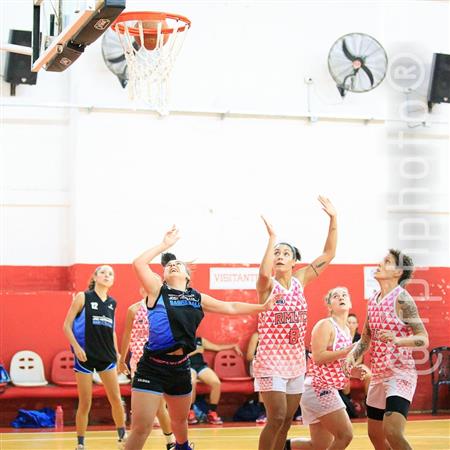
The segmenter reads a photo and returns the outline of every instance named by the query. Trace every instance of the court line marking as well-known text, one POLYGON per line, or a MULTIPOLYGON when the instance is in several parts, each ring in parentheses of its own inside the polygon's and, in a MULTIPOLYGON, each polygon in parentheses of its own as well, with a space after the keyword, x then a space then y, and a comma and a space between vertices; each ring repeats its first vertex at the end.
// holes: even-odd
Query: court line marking
MULTIPOLYGON (((450 440, 448 436, 426 435, 407 435, 408 440, 419 439, 431 439, 442 440, 446 442, 450 440)), ((75 440, 73 436, 69 437, 59 437, 57 440, 56 437, 52 439, 44 437, 32 439, 36 442, 51 441, 56 442, 66 441, 70 441, 75 440)), ((101 441, 105 440, 107 441, 118 440, 114 437, 105 436, 104 437, 86 436, 86 440, 91 441, 101 441)), ((255 439, 258 435, 251 436, 233 435, 227 435, 226 438, 242 439, 246 440, 255 439)), ((19 438, 21 439, 8 439, 2 441, 7 443, 18 442, 29 442, 30 439, 19 438)), ((191 438, 194 440, 205 440, 213 438, 215 436, 210 436, 204 437, 200 436, 196 436, 191 438)), ((367 434, 362 434, 360 435, 354 435, 353 438, 368 438, 367 434)), ((159 437, 162 439, 162 436, 159 437)))

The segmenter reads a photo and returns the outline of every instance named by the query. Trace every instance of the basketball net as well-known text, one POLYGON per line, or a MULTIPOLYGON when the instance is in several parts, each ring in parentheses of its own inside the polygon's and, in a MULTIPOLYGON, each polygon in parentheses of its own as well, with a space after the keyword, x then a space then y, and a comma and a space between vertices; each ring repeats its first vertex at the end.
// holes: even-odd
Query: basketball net
POLYGON ((128 68, 128 92, 131 100, 142 100, 146 102, 160 114, 165 115, 169 113, 168 105, 169 101, 170 75, 177 56, 182 47, 191 22, 182 16, 166 13, 140 12, 127 12, 121 14, 112 25, 112 29, 116 32, 123 48, 128 68), (150 22, 157 27, 146 28, 150 22), (168 25, 163 28, 163 22, 168 25))

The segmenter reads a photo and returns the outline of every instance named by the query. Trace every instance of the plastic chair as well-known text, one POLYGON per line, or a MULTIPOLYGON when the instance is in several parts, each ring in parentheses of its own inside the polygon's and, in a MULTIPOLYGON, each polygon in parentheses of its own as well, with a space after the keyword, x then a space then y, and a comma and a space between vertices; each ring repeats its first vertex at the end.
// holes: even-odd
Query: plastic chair
POLYGON ((438 400, 438 394, 439 386, 442 384, 450 386, 450 347, 442 346, 433 349, 430 353, 431 378, 433 394, 432 395, 432 413, 434 416, 437 412, 438 400))
POLYGON ((226 381, 245 381, 250 380, 253 378, 248 376, 243 358, 239 355, 233 350, 222 350, 217 353, 214 362, 214 370, 220 379, 226 381))
MULTIPOLYGON (((118 384, 121 385, 129 384, 131 381, 125 374, 121 373, 119 374, 118 375, 118 384)), ((94 371, 93 376, 93 382, 100 385, 103 385, 103 383, 97 371, 94 371)))
POLYGON ((53 360, 52 365, 51 379, 55 385, 69 386, 73 386, 77 384, 76 382, 74 368, 74 356, 72 352, 68 350, 64 350, 56 354, 53 360))
POLYGON ((49 384, 45 378, 43 362, 40 356, 36 352, 26 350, 17 352, 12 358, 10 368, 10 377, 13 384, 17 386, 25 386, 29 387, 36 386, 43 386, 49 384))
POLYGON ((2 361, 0 359, 0 393, 3 393, 8 383, 11 381, 9 375, 4 366, 2 361))

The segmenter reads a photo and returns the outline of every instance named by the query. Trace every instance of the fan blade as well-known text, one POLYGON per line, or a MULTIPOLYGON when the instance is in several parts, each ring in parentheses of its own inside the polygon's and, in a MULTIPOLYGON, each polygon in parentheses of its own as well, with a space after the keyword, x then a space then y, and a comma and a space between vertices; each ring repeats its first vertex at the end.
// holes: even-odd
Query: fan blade
POLYGON ((124 88, 126 87, 128 83, 128 79, 121 77, 123 76, 117 75, 117 77, 123 89, 124 88))
POLYGON ((122 54, 121 55, 115 58, 108 58, 107 61, 114 64, 114 63, 118 63, 123 61, 125 60, 125 56, 126 55, 122 54))
POLYGON ((361 68, 367 75, 370 81, 372 87, 374 84, 374 78, 372 72, 363 64, 361 67, 361 68))
POLYGON ((342 99, 343 98, 344 98, 346 94, 346 90, 344 86, 340 85, 337 85, 337 88, 342 99))
POLYGON ((353 61, 357 58, 356 57, 352 55, 348 49, 344 38, 343 42, 342 47, 343 52, 347 58, 351 61, 353 61))

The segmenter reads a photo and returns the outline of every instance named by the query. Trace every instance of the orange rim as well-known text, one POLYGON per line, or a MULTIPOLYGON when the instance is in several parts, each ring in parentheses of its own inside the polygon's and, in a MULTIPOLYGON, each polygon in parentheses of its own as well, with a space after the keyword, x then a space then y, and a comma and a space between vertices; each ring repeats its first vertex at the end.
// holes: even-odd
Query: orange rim
MULTIPOLYGON (((139 28, 135 27, 126 27, 122 22, 135 21, 148 21, 153 20, 158 21, 162 21, 168 18, 184 22, 184 25, 176 30, 176 32, 182 32, 189 28, 191 24, 191 21, 185 17, 178 14, 159 12, 144 12, 124 12, 118 16, 111 26, 114 31, 124 34, 126 29, 128 29, 128 33, 133 36, 139 36, 140 34, 139 28)), ((158 29, 156 28, 143 28, 143 35, 158 35, 158 29)), ((168 28, 160 30, 161 34, 170 34, 174 32, 175 28, 168 28)))

